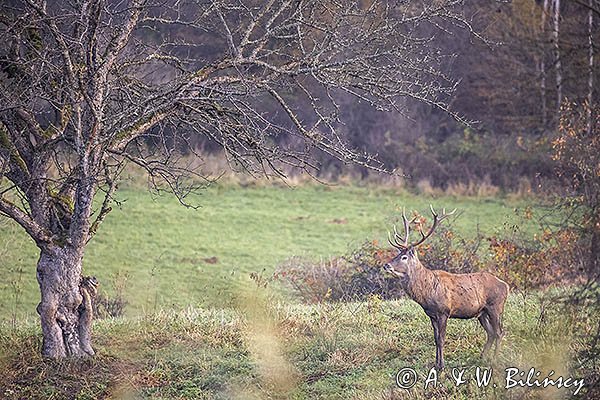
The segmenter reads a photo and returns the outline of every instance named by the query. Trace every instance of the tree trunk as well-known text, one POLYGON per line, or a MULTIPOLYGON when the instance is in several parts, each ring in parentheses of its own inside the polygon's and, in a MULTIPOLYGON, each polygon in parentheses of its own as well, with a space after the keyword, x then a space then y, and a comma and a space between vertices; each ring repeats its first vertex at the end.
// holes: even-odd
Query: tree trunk
POLYGON ((588 119, 587 124, 588 135, 592 135, 593 120, 592 116, 593 100, 593 87, 594 83, 593 79, 594 71, 594 56, 593 33, 593 4, 592 0, 589 0, 588 21, 588 94, 587 98, 588 103, 587 116, 588 119))
POLYGON ((563 79, 562 74, 562 67, 559 41, 560 37, 560 0, 554 0, 554 10, 553 41, 555 53, 556 86, 557 94, 557 115, 560 115, 560 111, 562 103, 562 83, 563 79))
POLYGON ((81 275, 83 252, 67 245, 63 247, 54 247, 42 250, 40 256, 37 267, 37 277, 41 292, 41 301, 37 308, 41 321, 43 337, 42 356, 56 358, 90 356, 94 354, 91 344, 91 332, 92 310, 91 303, 96 293, 96 282, 94 278, 91 284, 89 278, 83 279, 81 275))
MULTIPOLYGON (((546 46, 544 46, 541 52, 540 72, 541 80, 540 86, 541 96, 542 120, 542 124, 544 131, 547 126, 547 111, 546 88, 546 67, 545 63, 546 51, 546 46)), ((546 24, 546 18, 548 10, 549 0, 544 0, 542 13, 541 20, 541 38, 540 42, 545 43, 546 38, 545 34, 546 24)))

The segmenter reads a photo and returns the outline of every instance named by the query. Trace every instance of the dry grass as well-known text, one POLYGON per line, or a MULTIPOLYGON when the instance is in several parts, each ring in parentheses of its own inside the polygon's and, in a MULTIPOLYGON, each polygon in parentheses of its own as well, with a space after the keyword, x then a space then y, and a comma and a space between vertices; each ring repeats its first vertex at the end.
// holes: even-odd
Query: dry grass
POLYGON ((577 370, 573 356, 584 344, 577 330, 598 323, 598 316, 581 319, 582 309, 565 316, 560 307, 544 308, 542 320, 538 301, 531 295, 525 302, 521 296, 510 296, 505 315, 506 338, 498 360, 491 364, 479 356, 485 336, 477 321, 451 320, 448 327, 446 358, 448 369, 440 374, 438 387, 423 390, 424 377, 433 365, 435 352, 430 323, 418 305, 408 300, 382 301, 375 297, 360 303, 325 303, 308 306, 287 304, 258 291, 240 297, 240 311, 186 309, 176 313, 163 311, 140 319, 109 319, 96 322, 94 328, 98 356, 93 359, 67 362, 52 362, 39 358, 39 333, 36 327, 22 326, 15 330, 1 326, 0 338, 0 397, 8 399, 100 399, 104 398, 257 399, 341 399, 510 398, 556 398, 570 395, 568 390, 503 389, 502 371, 509 365, 526 370, 532 366, 546 374, 549 369, 568 376, 580 377, 593 372, 577 370), (497 371, 492 381, 499 387, 481 389, 471 382, 456 389, 451 380, 451 367, 460 366, 473 373, 475 366, 491 366, 497 371), (394 381, 396 372, 406 366, 416 368, 421 383, 409 391, 397 388, 394 381))
POLYGON ((489 177, 485 177, 487 178, 479 182, 471 181, 465 184, 461 182, 449 184, 445 191, 445 195, 460 196, 485 197, 494 197, 498 195, 501 189, 491 183, 489 177))
MULTIPOLYGON (((422 195, 437 197, 445 195, 448 196, 461 197, 488 198, 497 197, 501 191, 499 187, 492 184, 489 177, 487 177, 480 181, 469 181, 468 183, 460 182, 450 182, 445 189, 440 188, 432 185, 429 179, 422 179, 416 183, 416 188, 417 192, 422 195)), ((510 192, 511 196, 515 199, 521 198, 521 192, 510 192)))
MULTIPOLYGON (((397 171, 393 174, 379 173, 372 171, 365 177, 360 171, 350 168, 340 171, 320 171, 317 178, 299 169, 282 167, 282 170, 286 176, 285 180, 275 174, 251 174, 247 172, 238 170, 235 165, 231 165, 223 153, 206 153, 196 157, 182 157, 179 164, 208 179, 206 180, 196 178, 197 183, 206 183, 217 179, 221 184, 230 185, 239 185, 244 187, 288 186, 293 187, 323 183, 331 185, 348 186, 358 185, 365 186, 374 186, 386 189, 407 189, 414 188, 418 194, 437 197, 445 195, 449 196, 492 197, 499 195, 503 190, 492 183, 489 175, 480 180, 470 180, 466 182, 450 182, 445 189, 432 184, 429 178, 423 178, 417 181, 403 175, 401 171, 397 171)), ((146 174, 140 167, 131 164, 124 174, 125 186, 137 189, 145 189, 151 186, 146 174)), ((540 191, 534 188, 529 178, 523 176, 518 178, 518 182, 514 189, 506 191, 507 195, 517 199, 538 195, 540 191)))

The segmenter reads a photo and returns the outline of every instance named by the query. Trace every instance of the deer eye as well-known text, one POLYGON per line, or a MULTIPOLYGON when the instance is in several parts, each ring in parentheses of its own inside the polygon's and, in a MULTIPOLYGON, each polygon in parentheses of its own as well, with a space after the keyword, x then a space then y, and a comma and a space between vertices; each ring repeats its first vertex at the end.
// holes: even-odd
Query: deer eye
POLYGON ((407 261, 408 259, 408 255, 402 255, 401 257, 401 261, 407 261))

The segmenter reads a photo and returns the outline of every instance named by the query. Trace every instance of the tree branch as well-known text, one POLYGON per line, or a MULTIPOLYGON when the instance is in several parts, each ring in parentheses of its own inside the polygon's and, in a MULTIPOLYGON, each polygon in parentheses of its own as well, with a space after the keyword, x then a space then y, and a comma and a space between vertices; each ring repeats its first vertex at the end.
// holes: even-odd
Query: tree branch
POLYGON ((51 242, 51 236, 41 227, 26 213, 14 204, 8 200, 0 197, 0 213, 4 214, 8 217, 14 220, 25 229, 25 230, 34 240, 39 247, 42 247, 51 242))

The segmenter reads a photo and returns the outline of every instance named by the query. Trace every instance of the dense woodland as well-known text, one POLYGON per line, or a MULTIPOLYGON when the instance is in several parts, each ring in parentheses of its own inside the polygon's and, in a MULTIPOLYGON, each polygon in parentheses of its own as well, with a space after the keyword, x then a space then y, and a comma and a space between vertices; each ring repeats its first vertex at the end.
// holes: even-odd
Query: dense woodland
MULTIPOLYGON (((448 100, 448 107, 420 101, 416 98, 406 98, 401 113, 377 112, 366 102, 339 92, 337 100, 340 106, 338 127, 351 146, 377 155, 387 169, 396 169, 408 178, 407 185, 414 186, 423 178, 434 186, 445 188, 451 183, 485 182, 509 190, 550 190, 555 180, 555 166, 550 157, 552 142, 558 129, 563 102, 595 105, 600 74, 597 52, 600 39, 600 11, 595 1, 555 0, 533 1, 528 0, 498 1, 479 0, 464 3, 464 13, 471 25, 467 27, 457 22, 456 27, 446 22, 447 35, 436 34, 427 46, 439 58, 437 62, 456 90, 448 100)), ((318 158, 321 163, 320 175, 330 178, 349 172, 342 163, 321 153, 318 158)), ((205 42, 213 45, 200 48, 201 54, 208 57, 224 39, 209 32, 205 42)), ((206 152, 220 151, 221 147, 207 138, 197 137, 196 148, 206 152)), ((363 177, 374 173, 366 168, 351 166, 363 177)), ((289 94, 298 97, 300 115, 303 111, 301 94, 289 94)), ((290 137, 282 135, 275 140, 290 141, 290 137)), ((311 119, 307 112, 303 117, 311 119)))
MULTIPOLYGON (((364 178, 381 170, 395 170, 405 177, 409 186, 415 186, 421 181, 443 189, 453 183, 487 183, 508 191, 544 191, 555 187, 555 167, 550 156, 564 104, 591 105, 587 118, 590 125, 600 77, 597 52, 600 36, 600 8, 595 0, 526 0, 502 1, 477 0, 464 3, 452 1, 443 7, 455 7, 460 3, 460 11, 450 18, 436 16, 435 24, 420 24, 417 32, 424 42, 405 51, 416 72, 406 74, 407 80, 414 79, 414 84, 394 107, 375 106, 369 98, 360 98, 350 91, 331 89, 331 93, 320 90, 318 81, 305 80, 306 93, 291 90, 283 94, 301 120, 307 124, 317 121, 312 106, 322 107, 323 115, 331 114, 331 129, 336 129, 349 148, 376 156, 375 170, 317 149, 311 150, 318 164, 317 176, 333 179, 350 172, 364 178), (327 96, 334 96, 335 111, 321 103, 327 96), (433 70, 426 72, 415 59, 429 64, 433 70)), ((212 63, 228 50, 227 32, 217 23, 198 29, 188 23, 161 23, 158 18, 135 32, 138 41, 158 46, 162 42, 172 46, 167 50, 179 57, 184 55, 203 63, 212 63)), ((145 135, 147 144, 168 154, 173 147, 188 153, 221 154, 229 139, 209 134, 198 134, 185 122, 155 128, 145 135)), ((260 103, 258 110, 279 126, 269 133, 269 141, 303 150, 303 139, 287 134, 294 125, 271 98, 254 97, 250 102, 260 103)), ((143 71, 152 80, 159 83, 171 74, 156 70, 157 65, 147 65, 143 71)), ((10 76, 12 67, 4 61, 3 74, 10 76)), ((366 9, 371 2, 358 2, 366 9)))

